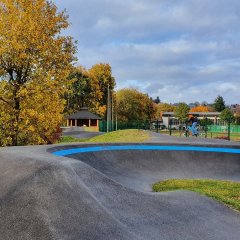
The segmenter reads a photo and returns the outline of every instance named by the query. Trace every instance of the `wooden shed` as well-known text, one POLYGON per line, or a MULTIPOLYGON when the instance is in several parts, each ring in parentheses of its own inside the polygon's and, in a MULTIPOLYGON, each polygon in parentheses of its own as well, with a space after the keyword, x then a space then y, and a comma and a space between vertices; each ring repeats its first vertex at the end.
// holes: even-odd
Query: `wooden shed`
POLYGON ((96 131, 99 131, 99 120, 101 120, 101 118, 97 115, 90 112, 89 112, 88 108, 84 107, 85 108, 81 108, 80 111, 72 114, 67 117, 67 126, 84 127, 88 127, 95 128, 96 131))

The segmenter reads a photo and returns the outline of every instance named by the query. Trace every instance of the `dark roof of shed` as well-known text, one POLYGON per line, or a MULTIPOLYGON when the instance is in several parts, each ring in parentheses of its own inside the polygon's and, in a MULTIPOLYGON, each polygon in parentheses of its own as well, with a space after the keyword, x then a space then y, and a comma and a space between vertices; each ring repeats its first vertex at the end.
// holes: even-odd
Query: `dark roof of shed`
POLYGON ((87 108, 83 108, 78 112, 74 113, 68 116, 67 119, 95 119, 100 120, 101 118, 97 115, 90 112, 89 112, 87 108))

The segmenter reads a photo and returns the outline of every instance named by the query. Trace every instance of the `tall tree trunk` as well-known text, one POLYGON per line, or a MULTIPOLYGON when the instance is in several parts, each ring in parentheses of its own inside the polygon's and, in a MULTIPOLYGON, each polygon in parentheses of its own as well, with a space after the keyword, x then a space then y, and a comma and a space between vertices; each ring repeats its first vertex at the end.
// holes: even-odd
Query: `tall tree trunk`
POLYGON ((19 123, 20 107, 20 99, 18 95, 19 91, 19 87, 18 84, 15 88, 14 93, 14 108, 15 112, 14 121, 14 131, 12 139, 13 139, 13 144, 14 146, 18 146, 19 127, 19 123))

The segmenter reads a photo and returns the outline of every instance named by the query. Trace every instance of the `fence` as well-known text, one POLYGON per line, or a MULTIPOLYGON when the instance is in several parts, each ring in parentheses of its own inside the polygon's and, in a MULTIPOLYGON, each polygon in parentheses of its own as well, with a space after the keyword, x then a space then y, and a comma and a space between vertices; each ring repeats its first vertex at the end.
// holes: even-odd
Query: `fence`
MULTIPOLYGON (((174 136, 188 136, 185 125, 182 125, 177 128, 166 128, 162 125, 158 125, 160 124, 156 121, 144 120, 146 121, 140 121, 118 122, 113 122, 101 121, 99 126, 99 130, 102 132, 107 132, 107 129, 109 132, 117 130, 132 129, 139 129, 150 130, 156 132, 157 132, 174 136)), ((236 125, 232 124, 230 125, 218 125, 198 126, 199 128, 199 136, 208 138, 229 139, 239 141, 240 141, 240 125, 236 125)))
MULTIPOLYGON (((228 125, 210 125, 209 127, 208 125, 208 130, 211 132, 227 132, 228 130, 228 125)), ((240 125, 235 125, 231 124, 230 127, 230 133, 240 133, 240 125)))
POLYGON ((99 130, 99 131, 104 132, 110 131, 109 132, 117 130, 134 129, 141 129, 150 130, 151 126, 150 127, 151 121, 145 120, 147 121, 137 121, 119 122, 115 122, 109 121, 109 122, 102 120, 104 121, 100 121, 99 130))
POLYGON ((230 124, 226 125, 211 125, 207 127, 207 129, 209 133, 211 138, 215 138, 231 140, 240 141, 240 125, 230 124))

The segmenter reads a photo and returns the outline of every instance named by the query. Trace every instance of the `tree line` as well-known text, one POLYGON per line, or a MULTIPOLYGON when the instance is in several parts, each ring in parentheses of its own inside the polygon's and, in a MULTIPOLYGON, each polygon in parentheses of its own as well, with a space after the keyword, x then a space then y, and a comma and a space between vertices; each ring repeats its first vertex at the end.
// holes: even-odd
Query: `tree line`
POLYGON ((76 42, 69 36, 65 36, 60 33, 69 26, 68 17, 65 11, 58 12, 56 5, 52 1, 40 0, 36 1, 28 0, 24 1, 2 0, 0 6, 0 146, 13 145, 19 145, 53 143, 59 138, 61 132, 60 127, 63 124, 64 116, 76 111, 85 106, 89 107, 90 111, 94 112, 104 118, 106 114, 107 100, 107 95, 108 89, 112 92, 115 86, 115 80, 112 76, 111 65, 102 63, 96 64, 89 69, 86 69, 80 66, 75 67, 77 59, 75 56, 76 50, 76 42))
POLYGON ((40 0, 27 0, 23 1, 7 0, 2 0, 0 6, 0 146, 36 144, 47 144, 56 142, 61 132, 60 127, 64 121, 64 117, 85 107, 105 119, 107 115, 107 108, 109 93, 111 97, 111 106, 115 115, 119 121, 126 121, 158 119, 163 111, 176 111, 178 106, 161 102, 158 96, 155 100, 135 89, 123 89, 115 92, 115 82, 110 64, 106 63, 97 63, 89 69, 76 65, 77 59, 75 55, 77 51, 76 43, 72 37, 61 34, 69 26, 68 17, 65 11, 59 12, 56 6, 52 1, 40 0))

